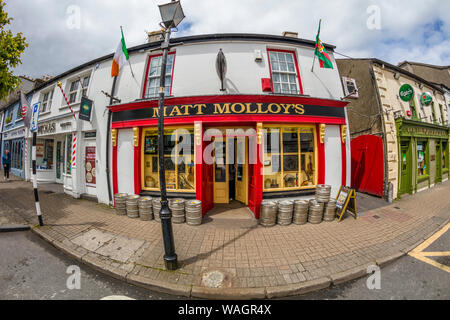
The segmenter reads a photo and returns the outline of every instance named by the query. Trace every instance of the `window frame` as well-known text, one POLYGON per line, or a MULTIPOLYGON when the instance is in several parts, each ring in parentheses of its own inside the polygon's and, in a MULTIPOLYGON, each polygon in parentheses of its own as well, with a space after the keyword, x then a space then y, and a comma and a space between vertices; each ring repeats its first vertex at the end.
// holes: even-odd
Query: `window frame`
POLYGON ((296 49, 290 50, 282 49, 270 48, 266 48, 267 58, 268 63, 271 82, 272 88, 272 93, 276 94, 285 95, 303 95, 304 93, 301 79, 299 65, 298 67, 297 51, 296 49), (299 93, 295 94, 290 94, 279 92, 281 93, 275 93, 274 89, 273 72, 270 59, 270 52, 276 52, 289 53, 293 55, 294 63, 297 76, 298 88, 299 93))
POLYGON ((344 93, 347 98, 355 98, 355 99, 359 98, 358 89, 356 82, 356 79, 343 76, 344 77, 341 77, 344 90, 344 93), (356 92, 355 93, 350 95, 350 92, 348 88, 347 82, 352 82, 356 90, 356 92))
MULTIPOLYGON (((153 55, 149 55, 147 59, 147 63, 144 81, 144 84, 142 92, 142 99, 154 99, 158 98, 158 95, 154 97, 146 97, 147 87, 147 86, 149 82, 149 73, 150 69, 151 61, 153 58, 162 57, 163 53, 153 55)), ((169 92, 169 96, 171 96, 172 95, 173 77, 175 66, 176 55, 176 51, 171 51, 173 52, 168 52, 168 56, 173 54, 173 59, 171 76, 171 80, 169 92)))
POLYGON ((54 87, 53 87, 49 90, 48 90, 41 92, 41 114, 44 114, 51 111, 51 107, 53 102, 54 91, 54 87), (45 100, 45 95, 48 94, 47 100, 45 100))
MULTIPOLYGON (((73 77, 67 79, 66 82, 66 90, 67 94, 66 96, 69 103, 72 107, 76 105, 81 103, 81 99, 84 95, 83 96, 83 92, 85 89, 87 94, 92 81, 92 71, 88 71, 90 72, 85 72, 73 77), (89 81, 87 87, 82 87, 82 82, 87 78, 89 78, 89 81), (76 90, 70 91, 73 83, 76 83, 74 82, 78 82, 77 88, 76 90), (71 102, 71 95, 75 93, 76 94, 75 98, 73 102, 71 102)), ((60 109, 67 108, 67 103, 63 96, 62 103, 60 109)))
MULTIPOLYGON (((308 124, 297 124, 263 124, 263 130, 269 128, 280 128, 280 146, 279 151, 274 153, 279 155, 279 163, 280 167, 279 171, 283 185, 283 187, 275 188, 265 188, 264 182, 266 175, 264 171, 264 163, 263 166, 263 170, 262 174, 263 182, 263 192, 291 191, 309 189, 316 188, 318 183, 318 175, 319 153, 317 133, 317 126, 308 124), (302 156, 301 147, 301 132, 298 130, 305 129, 311 129, 313 136, 314 167, 313 185, 309 185, 296 187, 284 187, 284 163, 283 159, 285 155, 290 155, 293 153, 284 153, 283 146, 282 135, 283 137, 283 129, 291 129, 296 127, 298 134, 298 152, 296 153, 299 157, 299 171, 297 172, 301 173, 301 154, 302 156)), ((263 159, 270 154, 272 159, 272 153, 265 153, 265 143, 263 140, 263 159)))

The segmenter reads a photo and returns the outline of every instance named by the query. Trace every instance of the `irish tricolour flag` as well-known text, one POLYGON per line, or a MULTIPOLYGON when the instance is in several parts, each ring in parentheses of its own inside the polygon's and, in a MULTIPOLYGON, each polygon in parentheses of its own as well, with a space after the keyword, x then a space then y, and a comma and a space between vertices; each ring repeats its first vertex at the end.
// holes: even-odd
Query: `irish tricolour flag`
POLYGON ((112 77, 120 75, 119 74, 119 72, 125 63, 128 61, 129 57, 122 29, 121 32, 122 35, 121 40, 116 50, 113 60, 112 64, 111 75, 112 77))
POLYGON ((323 68, 329 68, 333 69, 333 65, 329 56, 321 40, 320 39, 320 32, 321 22, 319 22, 319 27, 318 32, 316 37, 315 54, 318 58, 320 62, 320 67, 323 68))

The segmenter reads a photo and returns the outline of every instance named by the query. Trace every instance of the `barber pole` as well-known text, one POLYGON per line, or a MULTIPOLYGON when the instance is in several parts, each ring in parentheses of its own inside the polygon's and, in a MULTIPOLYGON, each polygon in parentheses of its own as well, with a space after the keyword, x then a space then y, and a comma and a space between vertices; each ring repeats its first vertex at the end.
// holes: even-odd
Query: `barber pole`
POLYGON ((77 136, 75 135, 73 136, 72 147, 72 167, 76 167, 76 150, 77 140, 77 136))

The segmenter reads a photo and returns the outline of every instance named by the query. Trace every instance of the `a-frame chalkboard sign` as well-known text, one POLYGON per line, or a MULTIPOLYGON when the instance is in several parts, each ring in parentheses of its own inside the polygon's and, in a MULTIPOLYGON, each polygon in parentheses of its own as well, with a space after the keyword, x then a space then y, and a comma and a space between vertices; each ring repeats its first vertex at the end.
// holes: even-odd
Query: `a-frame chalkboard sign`
POLYGON ((347 209, 351 212, 355 219, 357 218, 356 197, 356 192, 355 190, 345 186, 341 186, 337 195, 336 200, 336 213, 339 217, 338 221, 339 223, 347 209))

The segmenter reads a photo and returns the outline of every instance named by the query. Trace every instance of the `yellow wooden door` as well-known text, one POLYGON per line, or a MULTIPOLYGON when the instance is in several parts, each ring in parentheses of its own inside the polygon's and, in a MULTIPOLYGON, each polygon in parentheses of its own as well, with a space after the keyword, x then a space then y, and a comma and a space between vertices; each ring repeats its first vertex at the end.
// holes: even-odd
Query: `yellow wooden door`
POLYGON ((227 145, 226 140, 222 137, 216 137, 214 141, 214 203, 229 203, 229 175, 227 161, 227 145))
POLYGON ((237 137, 236 144, 236 148, 235 157, 236 161, 235 192, 235 199, 245 204, 248 204, 248 152, 247 137, 237 137))

